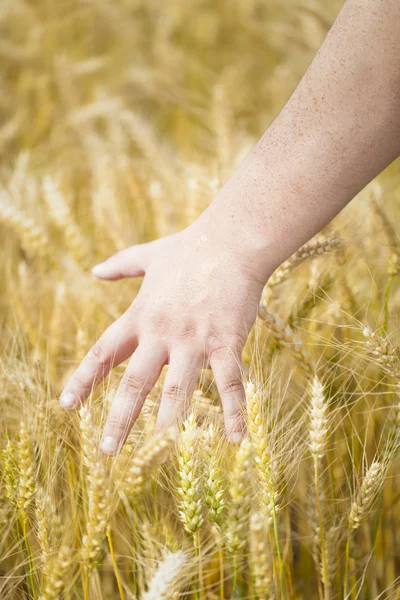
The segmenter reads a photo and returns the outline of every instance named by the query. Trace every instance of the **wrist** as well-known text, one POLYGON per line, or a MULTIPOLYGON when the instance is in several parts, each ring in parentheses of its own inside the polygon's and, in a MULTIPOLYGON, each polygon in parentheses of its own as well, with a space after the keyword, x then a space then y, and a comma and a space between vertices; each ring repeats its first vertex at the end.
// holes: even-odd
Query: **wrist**
POLYGON ((240 201, 238 190, 233 195, 225 185, 209 206, 190 227, 197 239, 198 246, 205 244, 213 246, 215 252, 229 257, 237 263, 255 280, 261 285, 265 285, 272 273, 282 262, 278 256, 273 243, 269 236, 265 234, 258 220, 246 210, 246 206, 240 201))
POLYGON ((284 203, 284 193, 271 178, 265 164, 253 150, 245 159, 226 183, 206 210, 195 223, 198 228, 215 239, 218 238, 236 259, 243 262, 259 281, 265 284, 275 269, 298 248, 287 248, 284 232, 284 226, 276 216, 277 207, 284 203))

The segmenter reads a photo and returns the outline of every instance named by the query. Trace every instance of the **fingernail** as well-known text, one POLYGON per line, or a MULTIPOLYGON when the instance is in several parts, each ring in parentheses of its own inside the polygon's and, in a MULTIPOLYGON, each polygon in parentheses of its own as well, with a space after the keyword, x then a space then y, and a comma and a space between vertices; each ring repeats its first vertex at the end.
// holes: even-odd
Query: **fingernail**
POLYGON ((106 436, 103 440, 101 445, 101 449, 104 454, 111 455, 115 455, 117 451, 118 445, 116 438, 115 438, 111 436, 106 436))
POLYGON ((60 397, 60 403, 63 408, 69 410, 75 407, 75 398, 70 392, 64 391, 63 391, 60 397))
POLYGON ((242 432, 233 432, 230 436, 229 438, 232 444, 240 444, 243 439, 244 436, 242 432))
POLYGON ((92 274, 96 276, 101 276, 105 274, 105 262, 103 262, 96 265, 92 268, 92 274))

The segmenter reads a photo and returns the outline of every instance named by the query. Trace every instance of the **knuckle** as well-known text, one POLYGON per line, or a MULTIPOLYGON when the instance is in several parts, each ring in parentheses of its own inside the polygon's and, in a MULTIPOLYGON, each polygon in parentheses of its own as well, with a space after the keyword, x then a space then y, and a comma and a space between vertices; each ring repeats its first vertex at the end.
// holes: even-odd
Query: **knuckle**
POLYGON ((82 369, 78 369, 74 374, 72 378, 72 383, 80 387, 84 387, 88 384, 88 380, 89 378, 83 373, 82 369))
POLYGON ((132 415, 123 411, 120 412, 112 413, 111 412, 108 418, 108 426, 113 432, 123 436, 128 429, 129 429, 132 422, 132 415))
POLYGON ((242 394, 244 389, 242 381, 237 377, 228 377, 222 382, 221 387, 220 393, 223 395, 237 395, 242 394))
POLYGON ((231 334, 229 338, 227 337, 222 341, 220 336, 218 339, 215 335, 208 336, 207 341, 208 346, 210 349, 210 355, 219 357, 224 356, 230 353, 235 355, 240 354, 244 346, 246 341, 243 336, 239 333, 234 333, 236 334, 231 334))
POLYGON ((90 381, 88 377, 78 370, 79 371, 76 371, 71 380, 71 385, 81 393, 85 393, 90 390, 91 384, 90 386, 90 381))
POLYGON ((125 419, 122 413, 120 412, 110 412, 109 416, 107 420, 108 425, 112 428, 113 431, 118 431, 124 428, 125 426, 125 419))
POLYGON ((162 337, 166 335, 169 331, 171 327, 171 318, 169 318, 163 312, 151 310, 146 310, 146 314, 142 316, 146 322, 146 331, 147 335, 162 337))
POLYGON ((92 347, 87 356, 87 358, 90 362, 94 362, 97 366, 102 367, 107 366, 109 361, 108 353, 105 350, 103 344, 99 341, 92 347))
POLYGON ((137 395, 144 394, 146 389, 146 382, 145 378, 140 375, 140 374, 136 372, 131 371, 125 373, 123 380, 123 390, 129 394, 133 394, 137 395))
POLYGON ((185 397, 185 391, 182 387, 181 385, 172 383, 167 383, 163 391, 163 396, 167 399, 174 401, 179 400, 183 400, 185 397))
POLYGON ((197 336, 197 329, 195 325, 189 323, 183 327, 179 334, 179 337, 181 341, 190 341, 194 340, 197 336))

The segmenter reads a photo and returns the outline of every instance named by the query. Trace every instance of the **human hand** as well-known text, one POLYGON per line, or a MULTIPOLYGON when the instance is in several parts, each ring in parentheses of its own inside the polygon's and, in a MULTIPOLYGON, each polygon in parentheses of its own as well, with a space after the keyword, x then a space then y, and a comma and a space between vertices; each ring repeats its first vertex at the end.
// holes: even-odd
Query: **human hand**
POLYGON ((114 455, 120 450, 149 393, 157 381, 164 364, 169 364, 161 400, 156 427, 160 430, 185 414, 202 368, 212 368, 223 406, 227 436, 234 444, 241 440, 244 430, 243 412, 245 396, 242 382, 241 353, 255 318, 264 282, 258 279, 250 253, 246 253, 231 232, 217 225, 214 219, 203 216, 192 225, 179 233, 149 243, 133 246, 116 254, 93 269, 93 274, 101 279, 114 280, 145 275, 140 291, 129 309, 106 330, 89 352, 68 382, 60 398, 61 405, 67 409, 77 408, 89 396, 93 388, 118 364, 131 357, 111 407, 105 427, 101 446, 104 453, 114 455))

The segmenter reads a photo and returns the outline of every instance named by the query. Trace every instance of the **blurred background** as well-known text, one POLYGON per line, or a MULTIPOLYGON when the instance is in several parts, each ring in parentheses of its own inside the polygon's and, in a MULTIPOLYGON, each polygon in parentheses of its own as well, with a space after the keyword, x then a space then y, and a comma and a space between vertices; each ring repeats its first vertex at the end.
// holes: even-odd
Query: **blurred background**
MULTIPOLYGON (((58 407, 58 396, 66 379, 103 330, 127 308, 141 282, 125 280, 111 286, 94 280, 89 268, 118 250, 183 229, 203 211, 235 168, 279 112, 304 73, 344 2, 331 0, 125 0, 0 0, 0 455, 0 598, 16 600, 39 596, 50 584, 48 564, 64 569, 59 577, 67 600, 124 597, 116 588, 120 571, 126 598, 142 597, 165 550, 193 552, 193 542, 180 521, 175 495, 178 475, 170 466, 156 479, 139 472, 151 485, 136 515, 137 498, 108 476, 118 471, 96 457, 99 428, 124 368, 120 365, 92 397, 93 418, 67 415, 58 407), (40 527, 51 529, 54 523, 73 524, 59 529, 51 550, 59 563, 45 563, 40 527), (104 498, 109 485, 118 501, 111 512, 96 517, 90 498, 104 498), (112 532, 116 550, 104 549, 105 531, 112 532), (88 469, 87 446, 94 457, 96 478, 88 469), (87 559, 88 536, 98 563, 87 559), (144 530, 132 529, 133 513, 144 530), (21 489, 30 496, 21 504, 21 489), (69 563, 60 550, 66 544, 69 563)), ((282 544, 282 565, 273 553, 274 590, 284 599, 282 580, 286 579, 289 599, 342 597, 344 570, 350 571, 353 599, 398 598, 399 552, 399 463, 396 452, 400 443, 399 365, 398 352, 400 246, 397 231, 400 215, 400 172, 398 160, 363 191, 323 233, 321 257, 312 245, 271 280, 263 299, 270 313, 251 335, 244 353, 245 374, 266 388, 264 408, 282 485, 282 505, 272 552, 282 544), (330 426, 323 495, 327 508, 326 529, 329 553, 322 553, 316 515, 312 476, 314 465, 309 443, 310 375, 318 371, 323 381, 330 426), (380 511, 354 536, 348 525, 349 512, 369 466, 377 455, 380 461, 378 493, 386 485, 380 511), (321 560, 329 572, 321 575, 321 560)), ((235 577, 227 567, 218 574, 217 552, 221 553, 220 538, 212 538, 208 523, 205 534, 210 598, 218 598, 218 577, 226 578, 226 597, 230 597, 235 577)), ((201 426, 222 422, 219 398, 210 376, 205 376, 197 393, 201 426)), ((149 397, 128 448, 134 453, 152 434, 163 378, 149 397)), ((243 550, 243 598, 258 597, 250 576, 251 560, 243 550)), ((231 477, 241 478, 231 456, 222 469, 231 477)), ((208 469, 210 457, 202 447, 200 466, 208 469)), ((254 497, 265 498, 265 489, 256 481, 254 497)), ((252 489, 248 481, 240 484, 252 502, 252 489)), ((188 586, 179 598, 198 598, 188 586)), ((39 598, 60 598, 56 588, 39 598)))

